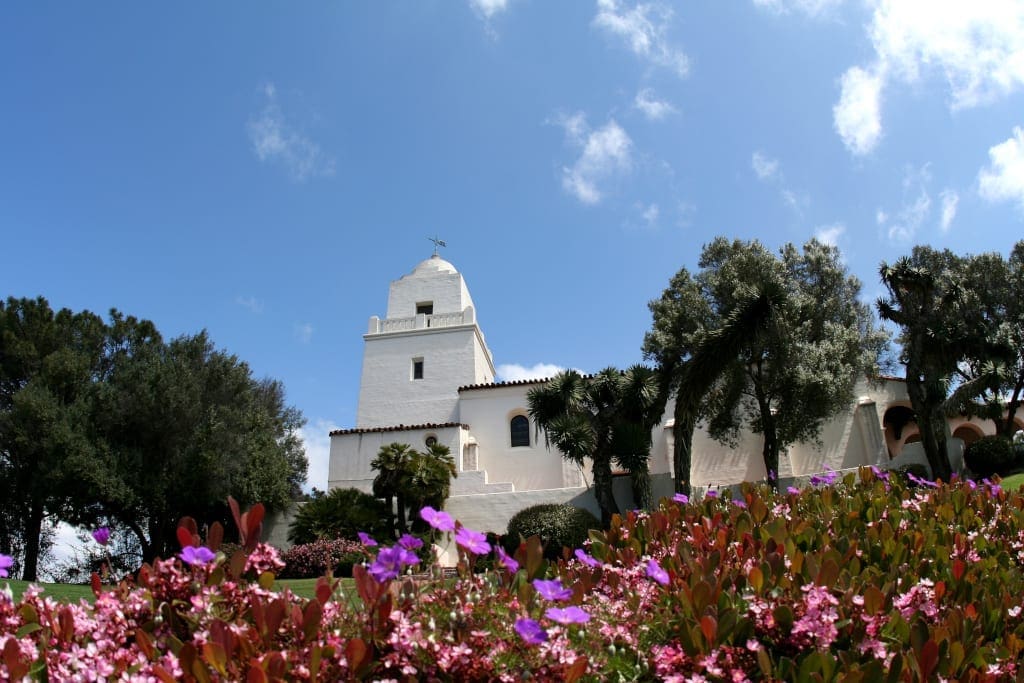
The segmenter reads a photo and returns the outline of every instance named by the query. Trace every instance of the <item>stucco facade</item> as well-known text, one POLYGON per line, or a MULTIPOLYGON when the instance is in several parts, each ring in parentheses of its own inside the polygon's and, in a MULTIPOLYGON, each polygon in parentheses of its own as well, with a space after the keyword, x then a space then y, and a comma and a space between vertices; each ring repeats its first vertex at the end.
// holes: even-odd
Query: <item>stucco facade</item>
MULTIPOLYGON (((529 421, 527 392, 547 380, 494 383, 494 365, 465 282, 453 265, 435 255, 391 284, 386 318, 371 317, 367 330, 356 427, 331 432, 329 487, 354 487, 370 491, 374 474, 369 464, 383 445, 397 441, 422 450, 430 438, 447 445, 455 457, 459 473, 446 507, 474 529, 503 532, 512 513, 537 502, 564 501, 597 510, 588 485, 589 470, 567 462, 556 449, 548 447, 532 421, 525 444, 521 429, 513 446, 513 419, 529 421)), ((865 465, 924 461, 913 441, 917 426, 902 420, 901 406, 909 405, 902 380, 886 378, 873 383, 860 382, 849 410, 826 422, 816 442, 793 444, 781 454, 779 478, 802 477, 831 469, 840 470, 865 465)), ((720 445, 699 428, 694 440, 690 483, 698 490, 765 478, 761 436, 747 432, 735 446, 720 445)), ((650 466, 655 493, 669 493, 672 479, 672 402, 654 430, 650 466)), ((992 422, 962 419, 951 422, 952 432, 959 437, 993 432, 992 422)), ((632 505, 624 476, 615 489, 620 506, 632 505)), ((955 459, 962 450, 962 441, 954 438, 951 452, 955 459)))

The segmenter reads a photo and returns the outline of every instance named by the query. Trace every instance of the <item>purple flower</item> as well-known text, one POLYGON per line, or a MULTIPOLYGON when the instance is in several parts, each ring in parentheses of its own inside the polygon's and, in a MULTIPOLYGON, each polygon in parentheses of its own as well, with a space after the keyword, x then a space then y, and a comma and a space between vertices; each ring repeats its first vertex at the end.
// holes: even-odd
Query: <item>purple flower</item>
POLYGON ((0 553, 0 576, 5 578, 9 576, 8 571, 13 565, 14 562, 12 557, 0 553))
POLYGON ((418 557, 411 551, 399 546, 383 547, 378 553, 377 557, 370 567, 368 571, 379 583, 396 578, 405 566, 410 566, 419 562, 418 557))
POLYGON ((706 498, 711 498, 713 499, 718 498, 719 494, 717 490, 708 490, 705 494, 706 498))
POLYGON ((535 579, 532 583, 540 596, 546 600, 555 601, 560 601, 569 599, 572 595, 572 590, 568 588, 563 587, 559 579, 547 580, 535 579))
POLYGON ((369 547, 373 547, 378 545, 377 541, 365 532, 360 531, 357 534, 360 541, 364 546, 369 547))
POLYGON ((746 502, 744 500, 740 499, 735 499, 732 501, 735 506, 742 508, 746 508, 747 506, 746 502))
POLYGON ((888 471, 883 470, 872 464, 871 469, 872 473, 879 479, 887 482, 889 479, 889 475, 888 471))
POLYGON ((537 645, 544 642, 548 639, 547 633, 539 623, 531 619, 525 618, 520 618, 516 620, 514 627, 516 631, 527 644, 533 645, 537 645))
POLYGON ((413 551, 423 547, 424 544, 422 540, 409 534, 403 534, 403 536, 399 539, 398 544, 407 550, 413 551))
POLYGON ((208 564, 214 560, 216 556, 212 551, 204 546, 187 546, 182 551, 179 556, 181 560, 190 565, 195 566, 200 566, 208 564))
POLYGON ((444 532, 450 532, 455 529, 455 525, 450 515, 442 511, 438 511, 428 505, 420 510, 420 517, 429 524, 433 529, 444 532))
POLYGON ((787 493, 795 495, 799 495, 802 491, 798 488, 793 486, 788 486, 787 489, 787 493))
POLYGON ((456 532, 455 539, 457 544, 469 552, 479 555, 485 554, 491 552, 491 546, 486 540, 486 535, 480 532, 474 531, 465 527, 460 527, 456 532))
POLYGON ((101 527, 94 530, 91 535, 96 542, 102 546, 106 546, 108 544, 110 537, 110 530, 106 527, 101 527))
POLYGON ((663 586, 668 585, 670 580, 667 572, 652 558, 649 561, 646 568, 646 575, 654 580, 663 586))
POLYGON ((515 559, 511 557, 499 546, 495 546, 496 552, 501 563, 511 573, 518 572, 519 564, 515 559))
POLYGON ((580 548, 575 550, 575 557, 581 562, 590 567, 599 567, 603 564, 580 548))
POLYGON ((680 493, 676 493, 672 499, 673 501, 684 505, 689 503, 689 498, 686 494, 680 493))
POLYGON ((777 478, 777 473, 773 470, 768 470, 767 477, 769 481, 775 481, 777 478))
POLYGON ((550 619, 564 625, 573 624, 573 623, 580 624, 590 621, 590 615, 578 606, 570 606, 566 608, 550 607, 545 612, 545 616, 550 619))
POLYGON ((927 480, 922 478, 918 477, 911 472, 907 472, 907 478, 913 482, 919 485, 928 486, 934 488, 938 488, 938 484, 936 482, 927 480))

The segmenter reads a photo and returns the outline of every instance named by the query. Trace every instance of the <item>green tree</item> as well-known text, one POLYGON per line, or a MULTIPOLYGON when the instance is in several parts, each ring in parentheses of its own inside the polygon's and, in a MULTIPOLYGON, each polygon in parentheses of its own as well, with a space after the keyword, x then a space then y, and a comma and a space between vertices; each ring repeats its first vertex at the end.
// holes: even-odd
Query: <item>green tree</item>
POLYGON ((54 312, 42 297, 35 299, 7 299, 6 304, 0 301, 0 486, 7 538, 0 541, 9 550, 19 547, 22 551, 22 575, 25 580, 36 580, 44 520, 58 517, 67 509, 70 493, 77 485, 70 462, 92 456, 93 446, 85 435, 94 381, 99 372, 104 345, 105 327, 101 319, 90 313, 74 313, 67 309, 54 312))
POLYGON ((371 469, 377 472, 373 482, 373 495, 384 500, 391 524, 391 532, 393 536, 407 531, 405 491, 402 482, 409 468, 408 462, 414 451, 409 444, 393 443, 382 446, 377 455, 371 462, 371 469))
POLYGON ((353 488, 335 488, 326 493, 318 492, 308 501, 300 505, 290 526, 289 539, 292 543, 299 544, 311 543, 319 539, 334 539, 338 538, 355 540, 360 530, 374 536, 386 530, 387 510, 382 502, 373 496, 353 488))
MULTIPOLYGON (((544 431, 546 443, 559 449, 565 458, 581 466, 588 457, 591 463, 595 494, 605 525, 619 510, 613 494, 612 464, 618 460, 620 465, 628 465, 641 481, 646 476, 650 444, 650 429, 660 416, 658 409, 656 379, 649 368, 634 366, 625 372, 610 367, 588 377, 572 370, 559 373, 544 385, 531 389, 528 395, 529 412, 538 428, 544 431)), ((642 484, 638 492, 642 498, 645 494, 642 484)))
POLYGON ((1002 258, 997 253, 966 257, 918 245, 908 257, 902 257, 891 265, 882 263, 879 274, 889 294, 877 302, 880 317, 899 326, 900 360, 905 366, 906 384, 927 459, 935 477, 948 480, 952 474, 947 452, 948 414, 978 411, 974 401, 988 394, 989 416, 997 420, 1002 410, 1002 388, 1016 384, 1016 364, 1020 351, 1013 345, 1021 336, 1007 312, 1019 304, 1011 302, 1009 272, 1002 258))

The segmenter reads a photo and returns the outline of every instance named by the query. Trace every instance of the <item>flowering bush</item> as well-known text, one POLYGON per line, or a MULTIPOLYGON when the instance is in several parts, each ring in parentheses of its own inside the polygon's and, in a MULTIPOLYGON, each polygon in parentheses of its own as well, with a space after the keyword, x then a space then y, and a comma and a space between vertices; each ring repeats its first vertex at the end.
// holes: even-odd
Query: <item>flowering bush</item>
POLYGON ((351 576, 353 565, 366 561, 369 557, 363 544, 355 541, 340 539, 322 539, 311 543, 292 546, 281 554, 281 559, 286 564, 280 575, 283 578, 315 578, 324 575, 329 566, 334 576, 351 576))
POLYGON ((915 485, 866 469, 828 485, 779 494, 765 486, 744 486, 741 496, 663 501, 655 511, 615 517, 608 532, 598 533, 568 561, 545 561, 539 539, 531 537, 509 555, 441 512, 430 510, 423 517, 434 529, 449 529, 460 560, 455 580, 416 580, 407 574, 423 569, 412 537, 374 548, 368 564, 353 567, 356 600, 335 599, 331 579, 321 578, 312 601, 268 590, 281 563, 273 549, 255 543, 261 507, 240 520, 245 551, 226 557, 213 530, 203 546, 192 530, 179 531, 183 556, 144 567, 135 579, 106 591, 95 581, 95 604, 63 605, 30 588, 19 603, 0 592, 0 672, 15 679, 49 672, 49 679, 216 680, 522 680, 525 671, 535 680, 1012 680, 1021 674, 1024 635, 1024 498, 991 482, 915 485), (492 551, 495 571, 476 575, 474 565, 492 551))

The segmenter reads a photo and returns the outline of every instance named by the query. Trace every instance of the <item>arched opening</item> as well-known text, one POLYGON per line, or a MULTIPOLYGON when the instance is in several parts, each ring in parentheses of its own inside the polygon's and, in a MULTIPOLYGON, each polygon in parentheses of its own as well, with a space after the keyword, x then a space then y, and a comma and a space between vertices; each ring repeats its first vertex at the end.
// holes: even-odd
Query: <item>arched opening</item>
POLYGON ((883 428, 885 441, 890 457, 896 457, 900 452, 904 444, 903 439, 907 437, 906 443, 910 443, 911 439, 907 432, 916 430, 915 412, 907 405, 891 405, 885 412, 883 418, 883 428))
POLYGON ((966 423, 960 425, 953 431, 952 436, 961 439, 966 447, 968 446, 983 436, 982 430, 976 425, 966 423))
POLYGON ((530 430, 528 418, 524 415, 516 415, 511 418, 509 425, 510 435, 510 443, 511 447, 530 447, 530 430))

